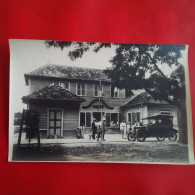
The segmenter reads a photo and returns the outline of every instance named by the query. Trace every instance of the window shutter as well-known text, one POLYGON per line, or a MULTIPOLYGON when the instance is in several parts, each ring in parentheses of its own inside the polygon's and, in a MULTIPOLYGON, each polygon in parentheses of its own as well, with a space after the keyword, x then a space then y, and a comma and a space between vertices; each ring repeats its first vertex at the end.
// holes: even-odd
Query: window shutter
POLYGON ((132 125, 136 124, 135 123, 135 119, 136 121, 135 117, 136 117, 135 113, 132 113, 132 125))
POLYGON ((140 112, 137 112, 137 121, 140 122, 140 112))
POLYGON ((128 113, 128 123, 129 121, 132 125, 131 117, 131 113, 128 113))
POLYGON ((85 84, 80 85, 82 86, 82 95, 85 95, 85 84))
POLYGON ((114 86, 111 85, 111 97, 114 97, 114 86))
POLYGON ((85 113, 81 112, 80 115, 80 126, 84 126, 83 125, 85 126, 85 113))

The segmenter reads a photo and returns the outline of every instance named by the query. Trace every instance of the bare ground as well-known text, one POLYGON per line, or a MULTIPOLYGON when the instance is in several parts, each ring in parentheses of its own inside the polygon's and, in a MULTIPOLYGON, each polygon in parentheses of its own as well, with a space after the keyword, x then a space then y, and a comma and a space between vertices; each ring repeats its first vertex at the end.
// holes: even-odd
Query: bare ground
POLYGON ((41 148, 37 148, 37 144, 33 144, 29 146, 25 144, 18 148, 14 144, 13 155, 13 161, 80 161, 84 162, 89 161, 101 161, 106 162, 108 161, 123 162, 127 161, 132 162, 170 163, 188 163, 188 150, 187 145, 183 145, 176 142, 164 141, 165 142, 151 141, 147 141, 143 143, 135 142, 130 142, 101 142, 85 143, 63 144, 42 144, 41 148))

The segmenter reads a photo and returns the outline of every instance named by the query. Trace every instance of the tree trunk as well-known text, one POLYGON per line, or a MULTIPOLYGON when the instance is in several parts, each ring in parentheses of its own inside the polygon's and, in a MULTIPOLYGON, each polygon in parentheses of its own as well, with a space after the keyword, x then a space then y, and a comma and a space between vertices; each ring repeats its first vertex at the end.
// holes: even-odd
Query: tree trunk
POLYGON ((180 106, 178 106, 177 109, 177 119, 178 123, 179 135, 179 142, 183 144, 187 144, 188 142, 187 127, 188 129, 187 124, 187 116, 186 107, 182 105, 180 106))

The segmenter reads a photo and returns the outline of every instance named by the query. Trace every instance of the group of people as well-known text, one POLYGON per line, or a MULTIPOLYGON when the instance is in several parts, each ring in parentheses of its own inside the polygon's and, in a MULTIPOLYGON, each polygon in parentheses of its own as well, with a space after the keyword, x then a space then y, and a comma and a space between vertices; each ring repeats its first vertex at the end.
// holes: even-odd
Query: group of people
POLYGON ((99 141, 100 137, 102 141, 105 141, 105 138, 104 138, 106 130, 106 121, 104 117, 103 120, 104 121, 99 121, 98 123, 94 117, 92 124, 92 139, 96 139, 96 133, 97 135, 97 141, 99 141))
POLYGON ((122 139, 127 139, 127 136, 130 130, 134 130, 136 126, 140 126, 141 125, 139 121, 135 121, 135 122, 132 126, 131 123, 127 123, 127 125, 124 120, 120 123, 120 130, 122 137, 122 139))
MULTIPOLYGON (((92 134, 88 136, 94 140, 97 138, 97 140, 98 142, 101 138, 102 141, 105 141, 106 124, 106 122, 105 118, 103 118, 103 121, 97 121, 94 117, 92 124, 92 134)), ((131 123, 125 123, 124 119, 120 124, 120 130, 122 137, 122 139, 127 139, 127 136, 130 130, 134 130, 136 126, 140 126, 141 125, 140 122, 136 121, 135 122, 132 126, 131 123)), ((81 126, 81 127, 77 129, 77 137, 80 138, 84 138, 84 125, 81 126)))

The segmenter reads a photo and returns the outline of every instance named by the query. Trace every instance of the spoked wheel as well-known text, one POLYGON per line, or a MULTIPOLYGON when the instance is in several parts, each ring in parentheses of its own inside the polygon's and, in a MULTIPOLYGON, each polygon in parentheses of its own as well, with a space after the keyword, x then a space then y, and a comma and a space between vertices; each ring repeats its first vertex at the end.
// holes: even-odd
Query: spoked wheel
POLYGON ((164 141, 165 139, 165 137, 163 136, 157 136, 157 140, 160 141, 164 141))
POLYGON ((137 136, 137 140, 140 142, 144 142, 146 138, 146 133, 143 131, 138 131, 137 136))
POLYGON ((168 139, 171 141, 176 141, 177 139, 177 133, 173 131, 170 131, 168 135, 168 139))
POLYGON ((128 135, 128 140, 133 142, 134 141, 136 140, 136 135, 132 132, 131 131, 128 135))

